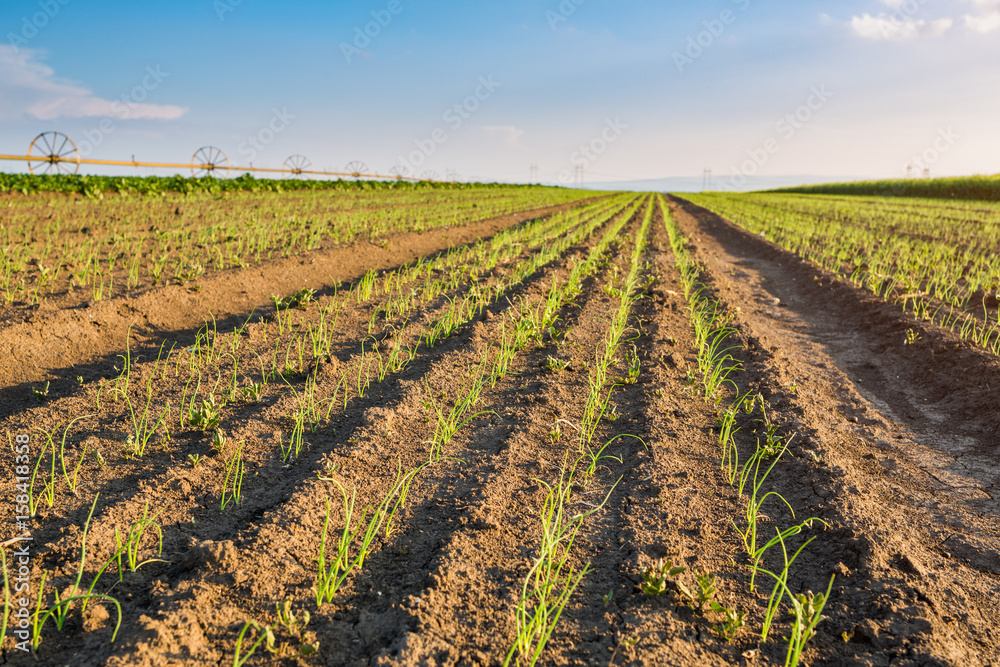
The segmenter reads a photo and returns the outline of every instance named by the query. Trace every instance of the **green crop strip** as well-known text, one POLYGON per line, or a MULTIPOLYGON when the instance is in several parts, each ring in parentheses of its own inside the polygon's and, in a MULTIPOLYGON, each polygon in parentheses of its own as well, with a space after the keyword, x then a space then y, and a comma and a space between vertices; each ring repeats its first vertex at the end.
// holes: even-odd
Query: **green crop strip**
POLYGON ((813 194, 907 198, 929 198, 953 201, 958 200, 999 202, 1000 198, 1000 176, 972 176, 971 177, 904 179, 825 184, 778 189, 771 191, 777 193, 813 194))
MULTIPOLYGON (((516 638, 503 664, 534 665, 539 661, 564 609, 575 591, 590 571, 589 563, 578 569, 570 561, 570 553, 578 533, 586 519, 603 508, 620 479, 611 488, 600 503, 583 513, 571 514, 569 510, 572 492, 577 479, 587 481, 592 479, 601 460, 614 457, 603 453, 617 439, 634 436, 624 434, 616 436, 595 450, 590 445, 598 423, 606 409, 612 388, 604 393, 608 373, 628 324, 629 313, 633 304, 640 262, 652 217, 652 198, 646 200, 646 208, 637 235, 624 290, 619 293, 620 304, 610 322, 608 337, 596 350, 595 367, 590 376, 590 390, 583 423, 586 428, 575 427, 581 432, 576 459, 570 465, 569 455, 564 459, 559 480, 554 484, 535 479, 547 492, 540 514, 542 537, 538 552, 523 583, 515 610, 516 638)), ((522 303, 513 325, 514 333, 510 338, 502 331, 503 347, 516 349, 540 337, 540 332, 551 329, 559 309, 579 293, 581 278, 594 272, 598 263, 644 201, 639 198, 606 232, 585 261, 575 265, 568 280, 563 285, 555 280, 543 305, 533 309, 522 303)), ((506 368, 506 358, 494 369, 506 368)))

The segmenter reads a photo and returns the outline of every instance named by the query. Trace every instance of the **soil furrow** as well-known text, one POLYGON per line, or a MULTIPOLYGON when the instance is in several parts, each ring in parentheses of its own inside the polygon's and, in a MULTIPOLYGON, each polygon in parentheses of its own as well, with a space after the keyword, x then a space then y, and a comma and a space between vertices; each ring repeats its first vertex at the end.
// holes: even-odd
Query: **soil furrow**
POLYGON ((995 361, 947 337, 947 332, 926 332, 924 345, 906 346, 902 333, 911 322, 811 266, 696 207, 675 201, 673 207, 678 222, 691 237, 724 304, 741 307, 736 319, 749 341, 749 376, 762 382, 778 415, 799 433, 795 463, 799 468, 813 459, 812 489, 789 501, 820 513, 835 529, 819 535, 827 550, 807 568, 820 574, 826 567, 839 574, 828 615, 830 634, 843 632, 847 643, 826 634, 815 643, 829 664, 839 664, 848 656, 865 664, 889 652, 912 663, 987 665, 996 640, 997 614, 985 601, 1000 593, 996 507, 982 487, 996 483, 997 469, 984 455, 994 436, 983 432, 997 417, 982 410, 990 392, 969 385, 996 368, 995 361), (963 382, 948 378, 944 387, 932 367, 945 358, 969 370, 963 382), (954 465, 957 454, 979 455, 974 471, 954 465))

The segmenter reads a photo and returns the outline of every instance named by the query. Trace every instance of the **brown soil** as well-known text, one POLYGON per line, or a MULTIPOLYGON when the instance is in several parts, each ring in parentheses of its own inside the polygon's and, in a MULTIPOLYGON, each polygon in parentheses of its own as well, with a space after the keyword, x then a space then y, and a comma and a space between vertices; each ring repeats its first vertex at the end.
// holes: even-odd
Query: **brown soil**
MULTIPOLYGON (((229 443, 242 442, 248 457, 243 503, 220 512, 219 491, 226 464, 204 435, 171 422, 172 439, 137 460, 122 453, 129 413, 104 394, 101 412, 70 431, 67 447, 102 451, 106 466, 86 458, 77 497, 60 481, 56 503, 33 522, 32 592, 44 570, 60 591, 75 580, 82 529, 95 494, 101 492, 89 535, 86 584, 112 551, 115 529, 126 532, 148 502, 163 527, 163 560, 126 573, 110 592, 123 604, 123 627, 111 644, 116 610, 108 604, 73 610, 60 633, 50 621, 35 656, 16 652, 8 637, 2 656, 11 664, 144 666, 231 664, 237 635, 247 620, 275 623, 275 605, 290 596, 296 614, 308 609, 319 652, 312 658, 271 657, 261 648, 247 664, 493 665, 502 663, 515 637, 514 604, 538 547, 544 484, 555 482, 586 400, 588 371, 617 302, 603 287, 620 285, 642 215, 641 207, 607 261, 560 314, 558 331, 518 354, 508 376, 482 393, 476 418, 459 430, 440 460, 419 475, 390 535, 376 538, 374 551, 331 603, 317 610, 312 588, 327 498, 335 532, 343 525, 335 479, 358 492, 358 507, 379 502, 400 469, 424 462, 434 427, 428 401, 452 401, 483 354, 500 340, 518 299, 542 303, 555 277, 563 279, 598 240, 594 236, 507 292, 490 310, 433 348, 420 347, 414 361, 325 419, 300 460, 285 464, 274 454, 296 400, 280 381, 270 384, 261 403, 235 401, 222 415, 229 443), (568 362, 567 370, 550 370, 549 357, 568 362)), ((701 209, 672 199, 672 212, 706 267, 705 280, 737 326, 743 370, 735 376, 739 391, 761 392, 771 420, 793 444, 767 479, 803 519, 813 516, 827 523, 789 541, 793 550, 814 536, 793 566, 788 584, 794 592, 821 591, 835 574, 833 594, 802 662, 813 665, 999 665, 1000 523, 997 519, 998 360, 928 327, 701 209), (923 334, 914 346, 903 344, 912 327, 923 334)), ((698 365, 686 305, 659 214, 655 215, 642 276, 656 278, 634 311, 641 371, 637 384, 618 386, 596 440, 616 439, 593 479, 576 490, 574 512, 609 497, 604 508, 585 522, 573 549, 573 563, 592 569, 573 595, 539 664, 783 665, 789 619, 782 614, 767 642, 759 635, 770 584, 750 593, 747 560, 731 520, 738 521, 745 504, 721 477, 714 409, 685 378, 698 365), (717 575, 718 602, 748 612, 747 626, 728 644, 712 632, 719 616, 693 612, 673 586, 663 597, 640 593, 643 569, 662 556, 691 569, 679 578, 690 587, 697 568, 717 575)), ((356 278, 369 268, 389 268, 449 245, 438 235, 413 236, 382 249, 362 248, 215 276, 196 293, 180 287, 158 288, 136 298, 48 316, 90 347, 34 363, 61 380, 41 405, 28 400, 25 382, 46 376, 20 370, 5 356, 3 429, 10 434, 47 430, 93 411, 100 382, 111 379, 130 322, 137 321, 142 338, 134 384, 161 376, 151 362, 163 337, 189 346, 210 310, 232 331, 271 296, 356 278), (100 327, 83 314, 100 310, 100 327)), ((374 304, 348 302, 340 316, 332 356, 320 362, 317 383, 328 397, 341 371, 358 367, 374 304)), ((380 324, 373 334, 387 350, 393 341, 411 344, 450 302, 441 297, 408 317, 380 324)), ((249 377, 257 363, 248 350, 265 351, 279 334, 272 320, 249 325, 239 356, 249 377)), ((0 344, 38 355, 43 339, 23 348, 26 332, 47 330, 40 318, 0 330, 0 344)), ((449 242, 462 243, 534 217, 537 213, 455 232, 449 242)), ((763 507, 762 533, 793 523, 788 508, 769 500, 763 507)), ((738 421, 740 451, 754 450, 756 423, 746 414, 738 421)), ((487 286, 511 266, 506 264, 475 280, 487 286)), ((316 306, 294 317, 315 327, 316 306)), ((112 566, 99 586, 105 591, 118 576, 112 566)), ((771 552, 763 565, 773 569, 780 558, 771 552)), ((181 386, 164 394, 178 405, 181 386)), ((613 375, 627 374, 621 354, 613 375)))

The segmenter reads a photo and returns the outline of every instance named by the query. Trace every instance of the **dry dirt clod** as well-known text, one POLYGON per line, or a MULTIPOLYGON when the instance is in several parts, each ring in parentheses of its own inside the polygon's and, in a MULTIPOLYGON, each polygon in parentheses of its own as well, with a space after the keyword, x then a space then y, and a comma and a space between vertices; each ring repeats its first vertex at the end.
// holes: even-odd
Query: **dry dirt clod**
POLYGON ((110 613, 103 605, 98 602, 92 601, 87 606, 83 619, 83 628, 85 632, 90 632, 100 629, 106 625, 110 618, 110 613))
POLYGON ((211 569, 231 570, 235 569, 239 559, 238 551, 232 541, 218 542, 207 540, 199 543, 192 547, 184 558, 184 563, 189 567, 207 567, 211 569))

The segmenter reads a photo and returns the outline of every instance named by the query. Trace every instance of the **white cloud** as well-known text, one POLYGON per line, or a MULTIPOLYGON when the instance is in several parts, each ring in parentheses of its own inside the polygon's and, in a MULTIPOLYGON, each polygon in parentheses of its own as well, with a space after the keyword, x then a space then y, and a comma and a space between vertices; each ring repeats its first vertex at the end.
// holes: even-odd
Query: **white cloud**
POLYGON ((483 126, 483 130, 490 134, 497 134, 503 136, 505 144, 510 147, 520 147, 519 139, 526 132, 513 126, 483 126))
POLYGON ((890 41, 908 41, 920 38, 936 37, 942 35, 950 29, 954 23, 952 19, 947 18, 930 21, 908 18, 895 14, 880 13, 875 16, 866 13, 859 17, 855 16, 851 19, 850 26, 855 35, 867 39, 882 39, 890 41))
POLYGON ((53 120, 59 118, 110 117, 121 119, 147 119, 172 120, 184 115, 189 109, 185 107, 142 103, 133 93, 142 88, 142 98, 159 84, 158 76, 144 75, 134 90, 127 92, 119 100, 107 100, 97 96, 90 90, 58 79, 51 68, 37 61, 38 52, 0 44, 0 120, 17 120, 28 117, 44 120, 53 120))
POLYGON ((1000 11, 980 16, 965 15, 964 19, 966 27, 980 33, 984 34, 996 31, 1000 28, 1000 11))
POLYGON ((1000 0, 972 0, 976 10, 977 14, 967 14, 963 17, 965 26, 970 29, 981 34, 985 34, 1000 30, 1000 0))
MULTIPOLYGON (((1000 30, 1000 0, 963 0, 961 4, 972 5, 974 12, 965 14, 958 18, 959 12, 956 7, 946 13, 953 14, 956 18, 947 17, 934 20, 919 19, 915 16, 923 10, 922 5, 926 0, 879 0, 888 10, 875 14, 865 13, 859 16, 854 16, 848 24, 853 33, 857 36, 866 39, 894 41, 909 41, 918 39, 938 37, 949 31, 960 19, 966 29, 979 34, 987 34, 1000 30)), ((821 18, 825 24, 835 22, 824 14, 821 18)))

